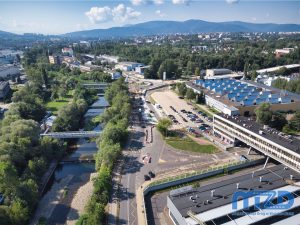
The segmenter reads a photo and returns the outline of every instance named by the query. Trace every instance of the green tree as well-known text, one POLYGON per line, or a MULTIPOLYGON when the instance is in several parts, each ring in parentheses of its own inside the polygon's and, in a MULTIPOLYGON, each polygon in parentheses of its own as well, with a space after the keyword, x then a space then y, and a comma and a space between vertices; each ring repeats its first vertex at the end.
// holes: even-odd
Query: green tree
POLYGON ((267 125, 269 124, 272 118, 273 113, 270 110, 270 104, 268 103, 262 103, 254 110, 256 115, 256 120, 257 122, 262 124, 267 125))
POLYGON ((277 129, 278 130, 282 130, 283 128, 287 123, 287 121, 284 115, 280 113, 277 112, 272 115, 272 118, 269 125, 272 127, 277 129))
POLYGON ((185 96, 187 91, 187 87, 186 87, 185 83, 177 83, 177 87, 179 95, 183 97, 185 96))
POLYGON ((162 134, 165 136, 167 136, 169 128, 171 127, 172 123, 172 121, 171 120, 167 118, 162 118, 164 119, 161 119, 158 121, 157 128, 161 133, 162 134))
POLYGON ((167 60, 163 61, 158 70, 158 75, 159 79, 163 79, 163 73, 166 72, 166 78, 179 77, 178 71, 178 67, 173 60, 169 59, 165 59, 167 60))
POLYGON ((195 69, 195 76, 200 77, 200 69, 201 68, 197 67, 195 69))
POLYGON ((17 199, 13 201, 10 209, 10 216, 11 220, 14 225, 25 225, 29 218, 29 211, 27 206, 25 202, 26 201, 24 201, 20 199, 17 199))
POLYGON ((300 131, 300 110, 297 110, 289 122, 290 128, 296 131, 300 131))
POLYGON ((186 97, 187 99, 192 100, 196 98, 196 95, 192 89, 188 88, 186 93, 186 97))

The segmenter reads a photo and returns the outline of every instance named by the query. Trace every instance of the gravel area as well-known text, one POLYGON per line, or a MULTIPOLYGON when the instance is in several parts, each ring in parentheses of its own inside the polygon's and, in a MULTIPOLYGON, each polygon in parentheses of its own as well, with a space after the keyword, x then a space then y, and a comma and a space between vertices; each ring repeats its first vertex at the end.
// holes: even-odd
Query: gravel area
POLYGON ((71 205, 70 207, 74 210, 70 210, 70 211, 67 217, 67 221, 66 224, 69 225, 75 225, 75 224, 79 217, 77 217, 81 215, 84 213, 84 209, 86 205, 90 199, 92 195, 93 191, 93 178, 97 176, 97 173, 92 173, 88 182, 84 185, 79 188, 77 192, 72 201, 71 205))

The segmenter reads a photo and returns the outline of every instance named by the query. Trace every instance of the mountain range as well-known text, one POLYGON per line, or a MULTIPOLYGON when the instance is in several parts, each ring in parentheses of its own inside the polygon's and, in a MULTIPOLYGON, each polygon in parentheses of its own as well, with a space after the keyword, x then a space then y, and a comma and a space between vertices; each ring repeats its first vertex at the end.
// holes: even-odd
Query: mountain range
POLYGON ((172 34, 181 33, 192 34, 204 32, 287 32, 300 31, 300 24, 282 24, 266 23, 262 24, 254 23, 250 23, 237 21, 227 22, 211 22, 200 20, 188 20, 183 22, 173 21, 153 21, 132 25, 121 27, 114 27, 106 29, 98 29, 74 32, 69 33, 62 35, 66 37, 81 38, 101 38, 99 39, 113 38, 132 37, 136 36, 157 35, 172 34))
MULTIPOLYGON (((141 23, 133 25, 129 25, 121 27, 114 27, 106 29, 101 29, 87 30, 67 33, 58 36, 70 38, 95 38, 100 39, 119 38, 123 38, 139 36, 155 35, 178 34, 176 33, 187 34, 192 34, 205 32, 295 32, 300 31, 300 24, 289 24, 259 23, 252 23, 236 21, 226 22, 211 22, 200 20, 188 20, 183 22, 177 21, 153 21, 141 23)), ((12 36, 17 35, 8 32, 0 31, 0 36, 12 36)))

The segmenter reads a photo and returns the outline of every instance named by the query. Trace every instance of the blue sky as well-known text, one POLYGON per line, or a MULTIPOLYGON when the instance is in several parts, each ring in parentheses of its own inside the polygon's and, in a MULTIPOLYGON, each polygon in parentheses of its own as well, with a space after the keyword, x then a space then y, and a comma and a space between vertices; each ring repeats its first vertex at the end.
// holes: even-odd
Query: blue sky
POLYGON ((190 19, 198 19, 216 22, 225 21, 242 21, 258 23, 272 22, 273 23, 295 23, 300 24, 300 0, 288 1, 284 1, 234 0, 140 0, 129 0, 125 1, 111 0, 36 0, 32 1, 18 0, 9 0, 11 1, 0 0, 0 30, 18 33, 30 32, 48 34, 60 34, 73 31, 121 26, 154 20, 171 20, 182 21, 190 19))

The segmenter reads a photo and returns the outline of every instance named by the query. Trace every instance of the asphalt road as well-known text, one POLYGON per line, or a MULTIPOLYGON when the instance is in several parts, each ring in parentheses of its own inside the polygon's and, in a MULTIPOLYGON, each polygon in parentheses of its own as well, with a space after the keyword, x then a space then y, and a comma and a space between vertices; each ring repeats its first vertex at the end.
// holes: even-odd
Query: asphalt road
POLYGON ((130 136, 130 141, 129 148, 124 153, 124 169, 123 167, 121 182, 119 196, 120 201, 119 222, 121 224, 130 224, 132 225, 137 224, 137 219, 136 217, 137 213, 135 196, 135 192, 138 187, 141 186, 144 181, 144 175, 148 174, 149 171, 156 173, 157 167, 159 162, 160 154, 164 150, 165 145, 158 132, 154 128, 153 137, 153 143, 145 143, 145 130, 146 128, 142 128, 143 124, 136 115, 132 123, 136 124, 132 128, 132 132, 130 136), (142 156, 148 153, 151 157, 151 163, 144 164, 142 160, 142 156))

